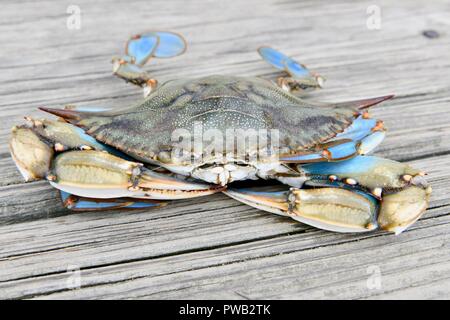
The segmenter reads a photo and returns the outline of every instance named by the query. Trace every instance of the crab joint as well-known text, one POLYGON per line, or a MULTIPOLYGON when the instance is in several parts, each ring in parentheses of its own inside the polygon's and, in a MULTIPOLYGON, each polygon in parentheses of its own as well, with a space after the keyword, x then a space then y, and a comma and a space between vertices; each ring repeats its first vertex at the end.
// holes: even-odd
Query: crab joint
POLYGON ((335 181, 339 178, 335 175, 329 175, 328 178, 331 182, 335 181))
POLYGON ((332 154, 329 150, 325 149, 326 150, 323 150, 321 154, 324 158, 330 160, 328 159, 332 159, 332 154))
POLYGON ((60 152, 65 151, 67 148, 62 144, 58 142, 54 144, 54 147, 55 151, 60 152))
POLYGON ((356 185, 357 183, 357 181, 355 179, 351 178, 347 178, 343 180, 345 181, 344 182, 349 185, 356 185))
POLYGON ((326 79, 322 76, 317 74, 315 74, 315 79, 319 88, 323 88, 324 84, 326 79))
POLYGON ((379 120, 375 123, 377 124, 371 129, 372 132, 381 131, 385 130, 384 123, 383 121, 379 120))
POLYGON ((375 187, 371 192, 377 199, 381 199, 383 190, 381 187, 375 187))
POLYGON ((48 174, 47 174, 45 178, 47 179, 45 180, 51 181, 55 181, 57 180, 57 176, 55 174, 51 173, 50 173, 48 174))
POLYGON ((410 182, 412 180, 413 176, 408 174, 404 174, 406 175, 402 175, 402 179, 407 182, 410 182))
POLYGON ((284 91, 289 92, 291 92, 292 88, 288 80, 289 79, 284 77, 280 77, 277 79, 277 83, 284 91))
POLYGON ((143 89, 144 97, 148 97, 154 90, 157 86, 158 83, 157 80, 152 78, 153 79, 148 79, 144 85, 143 84, 143 89))
POLYGON ((287 196, 288 206, 288 214, 293 214, 294 208, 295 210, 296 196, 294 192, 295 189, 294 188, 290 188, 290 189, 287 196))

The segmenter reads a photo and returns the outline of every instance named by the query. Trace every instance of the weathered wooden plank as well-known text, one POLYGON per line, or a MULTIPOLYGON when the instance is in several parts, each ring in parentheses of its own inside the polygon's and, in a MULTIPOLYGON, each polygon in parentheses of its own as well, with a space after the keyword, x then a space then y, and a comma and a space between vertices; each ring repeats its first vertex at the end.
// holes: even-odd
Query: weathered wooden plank
MULTIPOLYGON (((266 240, 216 249, 135 262, 92 269, 83 270, 81 274, 82 288, 75 290, 67 290, 67 281, 72 274, 63 273, 48 276, 44 279, 37 277, 15 282, 13 289, 22 289, 23 297, 30 297, 37 293, 57 291, 46 298, 179 298, 188 296, 192 298, 218 298, 223 293, 236 293, 249 298, 332 298, 338 296, 345 298, 359 298, 407 288, 413 285, 426 285, 437 279, 444 279, 448 270, 448 215, 438 218, 421 220, 412 230, 396 237, 373 234, 365 238, 339 235, 313 230, 307 233, 288 235, 266 240), (382 279, 382 287, 376 290, 366 285, 368 279, 367 268, 380 267, 382 279), (434 264, 434 272, 429 271, 434 264), (317 247, 318 240, 322 245, 317 247)), ((420 291, 416 291, 411 297, 420 297, 420 291)), ((447 287, 443 297, 450 295, 447 287)))
MULTIPOLYGON (((405 94, 411 94, 408 87, 419 85, 416 79, 420 75, 422 90, 445 88, 446 73, 439 74, 423 71, 428 70, 449 55, 444 49, 447 44, 445 38, 430 40, 419 35, 428 13, 433 9, 420 6, 407 16, 396 16, 405 9, 386 4, 392 17, 388 19, 390 26, 374 32, 365 28, 365 6, 356 6, 351 2, 343 5, 350 6, 341 15, 342 20, 358 17, 357 21, 347 21, 340 27, 347 31, 337 35, 334 28, 327 27, 328 23, 323 23, 331 17, 320 13, 321 8, 315 8, 313 31, 294 33, 295 28, 302 30, 302 15, 310 13, 297 12, 291 15, 283 11, 289 8, 284 7, 281 15, 277 15, 276 7, 255 6, 256 2, 245 4, 263 10, 250 24, 258 27, 258 33, 239 30, 246 10, 231 11, 239 16, 231 21, 225 20, 228 28, 223 28, 224 20, 210 17, 204 23, 213 25, 207 34, 195 32, 197 26, 174 26, 185 31, 191 44, 188 55, 159 63, 154 69, 164 77, 169 78, 180 75, 180 70, 185 70, 186 75, 197 75, 218 72, 240 73, 256 75, 273 71, 261 62, 254 51, 261 43, 271 43, 289 51, 299 51, 300 56, 314 63, 318 60, 318 69, 324 63, 339 74, 327 73, 327 67, 323 72, 329 76, 329 94, 349 94, 342 91, 342 86, 355 88, 356 94, 362 94, 357 89, 366 91, 371 88, 370 94, 377 94, 379 89, 403 89, 405 94), (218 41, 229 42, 234 41, 233 49, 217 45, 218 41), (292 32, 286 32, 286 23, 292 27, 292 32), (391 33, 401 27, 402 33, 391 33), (332 46, 334 50, 323 50, 332 46), (411 62, 416 64, 412 71, 411 62), (377 73, 376 77, 366 76, 377 73), (296 48, 291 48, 294 41, 296 48), (269 17, 263 15, 270 12, 269 17)), ((23 95, 34 105, 40 101, 48 103, 66 96, 66 103, 76 103, 73 96, 92 100, 113 95, 117 97, 117 88, 123 95, 129 92, 126 87, 111 79, 108 61, 111 55, 120 53, 122 47, 121 36, 126 39, 130 33, 136 32, 135 25, 141 30, 139 18, 134 24, 118 30, 104 30, 100 29, 95 32, 85 32, 91 22, 104 26, 103 21, 112 19, 111 14, 93 18, 89 16, 85 18, 87 26, 76 32, 69 32, 64 28, 53 29, 51 40, 41 36, 24 34, 25 40, 14 44, 5 51, 6 65, 13 59, 14 68, 6 69, 5 79, 17 78, 17 74, 27 74, 25 81, 6 81, 1 91, 14 97, 14 111, 23 95), (22 54, 28 63, 23 66, 14 61, 14 50, 20 50, 23 45, 29 49, 22 54), (84 87, 81 93, 72 89, 75 85, 84 87), (42 50, 40 55, 34 54, 30 47, 36 50, 42 50), (64 48, 55 54, 55 45, 64 48), (20 90, 25 83, 30 90, 20 90), (103 36, 97 36, 101 31, 103 36)), ((47 12, 61 12, 61 6, 49 6, 47 12)), ((151 24, 159 25, 160 20, 168 20, 155 15, 151 24)), ((125 12, 116 13, 112 16, 122 21, 125 12)), ((86 10, 91 10, 91 5, 83 2, 80 7, 86 6, 86 10)), ((64 24, 64 19, 55 19, 54 23, 64 24)), ((435 18, 426 23, 437 23, 435 18)), ((2 37, 9 37, 8 31, 2 37)), ((186 13, 187 21, 190 14, 186 13)))
POLYGON ((450 40, 445 31, 450 21, 450 1, 436 1, 431 4, 411 0, 398 3, 376 1, 382 10, 382 29, 368 30, 366 24, 368 3, 341 1, 332 5, 314 1, 213 1, 169 2, 159 1, 137 1, 118 6, 112 1, 97 3, 78 1, 82 14, 82 29, 69 31, 66 27, 66 4, 53 1, 2 4, 0 35, 2 43, 0 74, 0 167, 0 297, 5 298, 246 298, 449 298, 448 240, 450 201, 448 194, 450 151, 450 86, 450 40), (222 195, 176 202, 161 210, 144 211, 70 214, 61 207, 54 191, 44 181, 23 184, 9 157, 6 143, 10 127, 26 114, 38 115, 36 107, 44 104, 54 106, 65 104, 122 106, 138 100, 141 92, 112 78, 108 61, 112 55, 121 53, 124 41, 133 33, 150 29, 176 30, 185 35, 189 43, 188 53, 180 57, 156 62, 149 68, 160 80, 219 73, 273 77, 280 75, 259 59, 254 49, 263 44, 269 44, 299 59, 328 78, 326 90, 309 95, 313 99, 340 101, 395 92, 398 98, 374 110, 374 115, 384 120, 391 132, 376 154, 402 161, 407 161, 429 172, 434 191, 429 211, 412 229, 397 237, 380 232, 364 235, 339 235, 318 230, 244 206, 222 195), (65 272, 70 264, 81 268, 82 289, 70 290, 66 283, 72 274, 65 272), (369 266, 379 266, 383 287, 372 290, 367 287, 369 266), (441 33, 438 39, 428 39, 421 35, 423 29, 434 29, 441 33))

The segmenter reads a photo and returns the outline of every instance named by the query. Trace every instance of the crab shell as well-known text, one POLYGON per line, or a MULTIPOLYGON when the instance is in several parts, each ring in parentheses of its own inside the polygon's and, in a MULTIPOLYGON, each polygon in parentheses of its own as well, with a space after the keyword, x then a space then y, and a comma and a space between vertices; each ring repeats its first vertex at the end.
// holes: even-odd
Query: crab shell
MULTIPOLYGON (((281 160, 292 155, 323 153, 327 148, 327 143, 347 129, 362 112, 355 106, 319 106, 308 103, 282 90, 264 79, 224 76, 211 76, 206 78, 168 81, 142 103, 130 108, 101 112, 88 112, 69 110, 43 109, 64 118, 71 123, 84 129, 88 135, 105 144, 111 146, 140 161, 160 166, 174 172, 212 183, 224 185, 237 180, 255 179, 287 171, 281 160), (267 138, 255 139, 259 133, 267 138)), ((339 140, 335 140, 333 144, 348 142, 345 138, 339 140)), ((354 152, 339 158, 353 157, 354 152)), ((324 157, 317 157, 312 161, 321 161, 324 157)))

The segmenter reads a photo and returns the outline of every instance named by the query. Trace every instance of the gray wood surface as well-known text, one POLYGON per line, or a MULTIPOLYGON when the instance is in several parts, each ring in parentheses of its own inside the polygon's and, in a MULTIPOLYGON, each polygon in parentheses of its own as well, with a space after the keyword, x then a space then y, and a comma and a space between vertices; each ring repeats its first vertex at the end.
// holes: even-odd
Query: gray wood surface
POLYGON ((449 194, 450 160, 450 1, 340 1, 336 2, 280 0, 218 1, 77 1, 3 1, 0 13, 0 141, 0 298, 66 299, 161 298, 222 298, 231 299, 286 298, 354 299, 419 298, 439 299, 450 298, 450 198, 449 194), (373 110, 374 115, 384 120, 390 132, 375 154, 411 164, 428 172, 433 191, 430 208, 420 221, 399 236, 381 232, 353 235, 326 232, 251 208, 221 195, 176 202, 162 209, 128 212, 72 213, 62 208, 56 192, 44 181, 24 183, 10 159, 7 143, 10 127, 26 115, 38 115, 37 107, 69 104, 119 107, 141 99, 141 91, 111 76, 110 58, 123 52, 124 42, 131 34, 154 29, 175 31, 184 34, 190 46, 184 56, 153 62, 149 69, 158 80, 214 74, 229 74, 273 77, 279 74, 261 60, 254 50, 267 43, 291 55, 327 77, 326 89, 310 94, 308 98, 325 101, 340 101, 396 93, 396 98, 373 110), (81 10, 81 29, 72 31, 66 27, 67 7, 75 3, 81 10), (375 31, 366 27, 367 7, 376 4, 381 10, 381 28, 375 31), (430 39, 421 33, 425 30, 436 30, 440 37, 430 39))

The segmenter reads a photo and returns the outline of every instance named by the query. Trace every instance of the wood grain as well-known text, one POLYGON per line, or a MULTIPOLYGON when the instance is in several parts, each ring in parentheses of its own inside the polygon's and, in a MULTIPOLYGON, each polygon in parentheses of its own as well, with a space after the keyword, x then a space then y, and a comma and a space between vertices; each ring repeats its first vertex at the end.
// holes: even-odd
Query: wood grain
POLYGON ((450 173, 450 34, 450 2, 441 0, 428 3, 412 0, 395 3, 391 1, 358 2, 341 1, 330 4, 324 1, 150 1, 78 1, 59 1, 23 2, 3 1, 0 16, 1 63, 0 68, 0 200, 0 298, 67 299, 102 299, 125 298, 155 299, 184 298, 250 299, 281 298, 360 299, 413 298, 450 299, 449 257, 450 211, 449 183, 450 173), (309 100, 342 101, 394 93, 396 98, 372 110, 375 116, 384 120, 389 130, 387 138, 377 151, 377 155, 409 163, 428 172, 433 191, 429 211, 414 226, 399 236, 380 232, 358 235, 337 234, 323 231, 248 207, 222 195, 174 202, 162 209, 127 212, 72 213, 62 208, 56 191, 43 181, 23 183, 10 158, 7 143, 10 127, 21 122, 24 115, 39 116, 36 107, 44 105, 55 107, 67 104, 120 107, 141 99, 141 91, 111 76, 110 57, 122 53, 125 40, 131 35, 146 30, 173 30, 186 36, 189 46, 185 55, 172 59, 153 61, 148 70, 161 81, 179 77, 194 77, 211 74, 234 74, 274 78, 280 74, 259 59, 255 49, 262 45, 272 45, 326 76, 326 89, 307 95, 309 100), (81 10, 81 30, 69 30, 66 26, 68 4, 77 4, 81 10), (367 7, 374 4, 381 8, 381 30, 371 30, 366 27, 367 7), (80 268, 81 288, 71 289, 72 268, 80 268), (379 270, 382 285, 373 289, 370 284, 372 270, 379 270), (440 37, 431 39, 422 35, 423 30, 436 30, 440 37))

